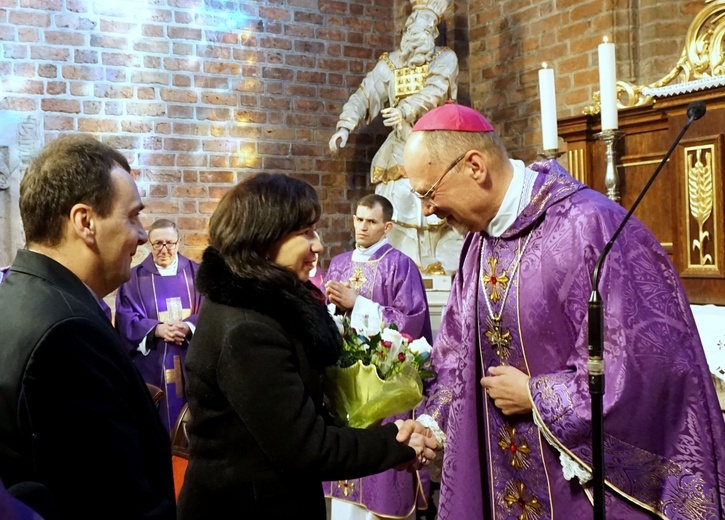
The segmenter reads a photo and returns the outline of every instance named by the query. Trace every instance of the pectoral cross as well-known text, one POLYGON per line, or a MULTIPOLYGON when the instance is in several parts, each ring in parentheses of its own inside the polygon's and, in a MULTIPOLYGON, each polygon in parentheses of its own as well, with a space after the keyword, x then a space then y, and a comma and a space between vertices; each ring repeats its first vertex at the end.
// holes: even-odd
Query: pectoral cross
POLYGON ((505 290, 506 286, 509 281, 506 270, 503 270, 501 274, 497 274, 497 268, 498 258, 492 255, 487 261, 489 265, 491 274, 489 275, 484 272, 482 277, 484 285, 484 291, 486 283, 491 285, 491 293, 490 300, 494 303, 498 302, 501 298, 501 295, 499 291, 499 284, 502 290, 505 290))
POLYGON ((509 330, 502 331, 501 326, 501 318, 489 318, 489 326, 485 333, 486 338, 494 349, 502 364, 505 364, 505 360, 508 356, 512 338, 509 330))
POLYGON ((358 290, 364 285, 367 280, 367 278, 364 273, 362 269, 358 267, 356 267, 353 272, 349 278, 350 283, 352 288, 358 290))

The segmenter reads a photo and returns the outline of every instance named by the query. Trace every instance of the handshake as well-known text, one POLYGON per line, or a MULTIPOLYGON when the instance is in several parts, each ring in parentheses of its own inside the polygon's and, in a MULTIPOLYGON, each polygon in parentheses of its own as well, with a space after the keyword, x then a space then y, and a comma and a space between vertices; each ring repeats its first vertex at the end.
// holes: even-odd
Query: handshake
POLYGON ((437 453, 442 447, 440 443, 433 434, 430 428, 427 428, 417 421, 410 419, 404 421, 400 420, 394 421, 399 429, 396 439, 399 442, 404 443, 415 450, 416 456, 412 461, 398 466, 395 470, 406 470, 410 472, 416 471, 424 467, 429 465, 431 461, 436 459, 437 453))

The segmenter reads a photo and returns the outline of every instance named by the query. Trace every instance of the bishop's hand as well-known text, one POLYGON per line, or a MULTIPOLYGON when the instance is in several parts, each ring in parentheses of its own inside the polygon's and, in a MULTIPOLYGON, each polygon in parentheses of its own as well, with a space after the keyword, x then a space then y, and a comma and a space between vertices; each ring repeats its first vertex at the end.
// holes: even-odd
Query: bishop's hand
POLYGON ((488 369, 489 376, 482 378, 480 382, 486 391, 490 398, 494 401, 494 405, 501 410, 504 415, 511 415, 531 412, 533 409, 528 387, 530 376, 511 366, 495 366, 488 369))

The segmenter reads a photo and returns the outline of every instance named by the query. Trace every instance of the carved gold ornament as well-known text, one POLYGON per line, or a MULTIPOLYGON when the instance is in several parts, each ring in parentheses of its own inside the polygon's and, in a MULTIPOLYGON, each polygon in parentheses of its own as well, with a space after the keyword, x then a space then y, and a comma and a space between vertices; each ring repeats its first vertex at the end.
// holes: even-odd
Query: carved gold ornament
POLYGON ((694 147, 686 149, 686 175, 688 191, 688 203, 690 215, 698 224, 698 236, 691 241, 692 250, 699 252, 699 264, 694 264, 702 266, 714 264, 712 256, 706 252, 706 242, 711 240, 710 233, 704 229, 705 224, 711 217, 714 204, 714 179, 712 159, 713 155, 712 145, 701 147, 694 147))
MULTIPOLYGON (((673 69, 663 78, 649 85, 637 85, 624 81, 617 81, 618 107, 623 108, 648 105, 653 103, 653 98, 649 91, 670 85, 677 79, 679 84, 699 80, 703 80, 725 75, 725 53, 723 48, 725 39, 725 0, 706 0, 705 6, 696 16, 689 28, 686 36, 685 45, 679 60, 673 69)), ((588 106, 583 110, 583 114, 598 114, 600 110, 600 100, 598 91, 593 94, 594 105, 588 106)))

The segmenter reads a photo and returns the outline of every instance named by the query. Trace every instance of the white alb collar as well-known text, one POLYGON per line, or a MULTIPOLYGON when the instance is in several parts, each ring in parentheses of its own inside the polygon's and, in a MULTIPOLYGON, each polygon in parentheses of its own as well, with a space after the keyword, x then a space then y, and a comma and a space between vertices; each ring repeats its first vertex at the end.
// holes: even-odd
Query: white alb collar
POLYGON ((389 243, 387 237, 383 237, 380 241, 366 248, 358 246, 354 249, 352 256, 352 261, 366 261, 370 259, 380 248, 389 243))
POLYGON ((177 274, 178 264, 178 252, 174 258, 173 262, 169 266, 164 268, 160 266, 154 262, 155 265, 158 271, 161 276, 174 276, 177 274))

